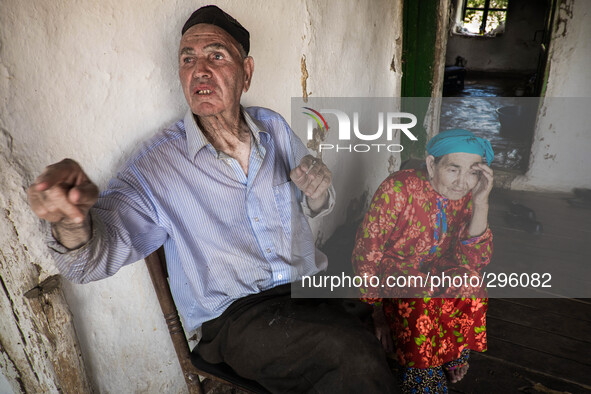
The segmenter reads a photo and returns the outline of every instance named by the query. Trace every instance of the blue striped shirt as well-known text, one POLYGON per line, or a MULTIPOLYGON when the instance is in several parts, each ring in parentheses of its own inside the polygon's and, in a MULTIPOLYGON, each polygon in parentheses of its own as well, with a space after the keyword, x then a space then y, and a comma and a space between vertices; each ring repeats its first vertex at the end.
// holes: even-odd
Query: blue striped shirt
MULTIPOLYGON (((215 149, 200 131, 190 110, 184 118, 147 141, 109 184, 91 211, 93 226, 92 239, 81 248, 69 251, 51 237, 49 243, 59 269, 65 277, 79 284, 114 275, 122 266, 140 260, 164 244, 171 291, 186 327, 189 331, 218 316, 235 300, 318 272, 326 268, 327 257, 315 248, 313 235, 306 218, 311 215, 303 194, 290 182, 289 173, 309 151, 279 114, 265 108, 251 107, 242 111, 251 132, 251 150, 247 175, 236 160, 215 149)), ((334 204, 334 190, 331 186, 329 207, 320 214, 328 213, 334 204)))

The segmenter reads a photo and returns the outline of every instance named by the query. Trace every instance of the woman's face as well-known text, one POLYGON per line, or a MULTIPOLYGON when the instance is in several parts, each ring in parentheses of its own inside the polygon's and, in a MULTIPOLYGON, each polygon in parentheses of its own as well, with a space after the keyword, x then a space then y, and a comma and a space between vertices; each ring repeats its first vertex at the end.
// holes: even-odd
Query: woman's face
POLYGON ((436 165, 435 159, 431 154, 427 157, 426 162, 429 175, 429 179, 432 186, 442 196, 451 200, 459 200, 470 192, 477 184, 481 176, 480 171, 475 165, 481 163, 483 159, 480 155, 469 153, 451 153, 443 156, 436 165))

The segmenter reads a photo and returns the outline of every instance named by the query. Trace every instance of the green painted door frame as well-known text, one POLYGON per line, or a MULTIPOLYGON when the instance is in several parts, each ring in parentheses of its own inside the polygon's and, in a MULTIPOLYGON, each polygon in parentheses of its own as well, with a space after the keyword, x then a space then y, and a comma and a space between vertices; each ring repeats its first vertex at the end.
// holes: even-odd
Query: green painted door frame
MULTIPOLYGON (((402 66, 403 73, 401 87, 401 97, 432 97, 432 92, 434 75, 435 51, 439 10, 439 0, 403 0, 403 33, 402 66)), ((427 140, 427 132, 424 128, 422 121, 425 117, 427 109, 425 105, 417 105, 411 100, 403 100, 403 110, 415 114, 420 122, 412 129, 419 140, 409 144, 405 144, 401 156, 402 161, 412 158, 424 158, 424 153, 427 140)))

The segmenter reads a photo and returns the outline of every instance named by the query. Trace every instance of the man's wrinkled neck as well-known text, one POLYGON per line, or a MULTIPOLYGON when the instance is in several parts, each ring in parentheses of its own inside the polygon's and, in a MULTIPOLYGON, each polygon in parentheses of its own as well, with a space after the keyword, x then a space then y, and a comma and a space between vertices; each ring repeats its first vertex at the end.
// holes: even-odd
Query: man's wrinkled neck
POLYGON ((199 116, 193 115, 199 128, 207 140, 218 152, 222 152, 238 161, 245 172, 247 174, 248 162, 248 158, 250 153, 251 139, 251 133, 240 107, 237 112, 232 111, 229 116, 222 113, 209 116, 199 116))
POLYGON ((229 113, 221 113, 208 116, 200 116, 193 114, 193 115, 198 126, 203 133, 210 142, 214 143, 213 139, 218 139, 224 137, 231 140, 234 137, 240 140, 244 140, 244 135, 248 128, 241 112, 241 108, 239 106, 238 109, 229 113))

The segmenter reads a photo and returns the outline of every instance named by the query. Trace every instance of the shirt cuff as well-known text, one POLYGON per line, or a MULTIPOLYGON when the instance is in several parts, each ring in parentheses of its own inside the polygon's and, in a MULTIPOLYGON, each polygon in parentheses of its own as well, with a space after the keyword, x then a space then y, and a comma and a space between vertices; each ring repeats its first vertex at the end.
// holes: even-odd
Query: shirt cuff
POLYGON ((329 214, 333 210, 335 203, 335 197, 336 195, 333 184, 328 189, 328 203, 322 209, 317 212, 312 212, 309 206, 308 201, 308 197, 305 195, 301 205, 304 213, 307 217, 312 218, 321 217, 329 214))
POLYGON ((91 237, 87 243, 76 249, 70 249, 61 244, 53 235, 51 226, 48 222, 45 229, 46 235, 46 243, 60 273, 69 280, 79 283, 83 280, 86 270, 87 263, 93 250, 97 250, 99 239, 98 233, 103 230, 103 225, 101 220, 94 213, 92 208, 90 212, 91 218, 91 237))
POLYGON ((89 212, 91 223, 91 237, 88 242, 81 246, 75 249, 70 249, 61 244, 53 235, 52 225, 46 221, 45 236, 47 246, 55 252, 59 254, 77 254, 86 249, 92 244, 96 234, 97 229, 101 224, 100 220, 97 218, 92 211, 89 212))

